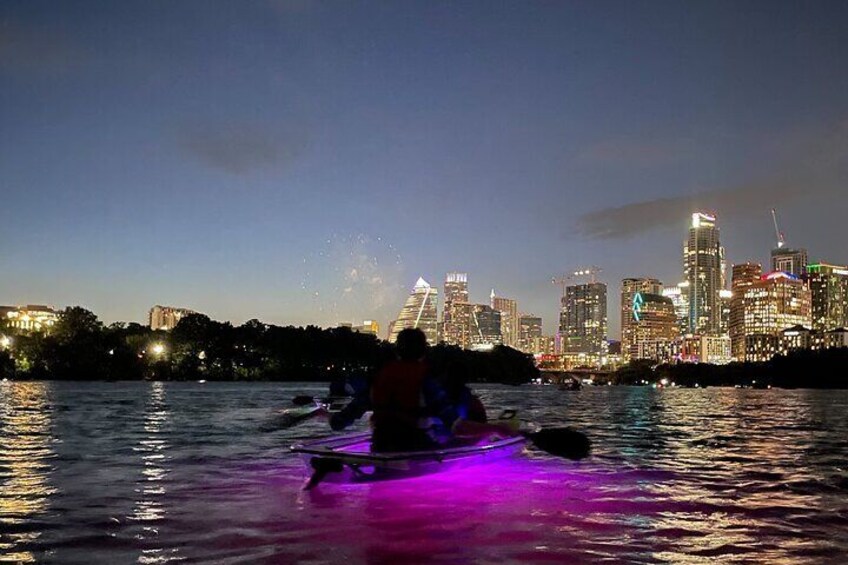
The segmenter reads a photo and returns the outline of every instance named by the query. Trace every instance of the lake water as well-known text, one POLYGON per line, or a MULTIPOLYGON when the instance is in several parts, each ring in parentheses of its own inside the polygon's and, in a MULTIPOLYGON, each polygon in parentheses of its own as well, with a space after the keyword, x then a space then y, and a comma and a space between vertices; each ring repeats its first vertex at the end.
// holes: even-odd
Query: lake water
POLYGON ((848 391, 713 389, 665 389, 600 387, 565 393, 553 387, 478 387, 492 415, 502 407, 518 408, 523 418, 548 426, 571 425, 586 432, 594 441, 594 456, 576 464, 531 451, 508 461, 409 480, 360 485, 323 484, 309 493, 300 490, 306 475, 301 461, 286 452, 291 442, 328 434, 325 422, 311 421, 285 431, 276 426, 275 415, 296 394, 323 394, 322 386, 269 383, 112 383, 0 382, 0 561, 82 563, 246 562, 289 563, 627 563, 848 563, 848 391))

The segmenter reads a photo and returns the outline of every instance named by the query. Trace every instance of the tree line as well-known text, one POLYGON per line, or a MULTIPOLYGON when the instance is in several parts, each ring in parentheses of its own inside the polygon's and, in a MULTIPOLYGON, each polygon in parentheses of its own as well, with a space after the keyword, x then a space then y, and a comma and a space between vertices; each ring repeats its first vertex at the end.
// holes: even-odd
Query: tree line
MULTIPOLYGON (((369 376, 394 355, 392 345, 372 335, 354 332, 346 327, 323 329, 315 326, 299 327, 269 325, 254 319, 238 326, 214 320, 203 314, 192 314, 181 319, 172 331, 156 331, 137 323, 103 324, 94 313, 81 307, 69 307, 60 313, 57 323, 44 332, 21 332, 9 327, 0 327, 0 333, 9 338, 0 350, 0 377, 12 379, 89 380, 162 380, 325 381, 354 376, 369 376)), ((452 370, 470 382, 517 384, 531 381, 539 375, 531 356, 507 347, 497 347, 489 352, 475 352, 440 344, 430 348, 429 359, 436 370, 452 370)))

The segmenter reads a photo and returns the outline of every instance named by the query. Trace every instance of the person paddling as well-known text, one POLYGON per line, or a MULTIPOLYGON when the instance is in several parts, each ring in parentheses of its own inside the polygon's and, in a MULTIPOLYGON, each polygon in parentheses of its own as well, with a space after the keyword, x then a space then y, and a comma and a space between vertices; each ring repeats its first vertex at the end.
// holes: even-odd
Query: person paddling
POLYGON ((505 437, 517 433, 509 427, 475 422, 463 418, 447 392, 431 374, 427 356, 428 347, 425 334, 420 329, 405 329, 398 334, 396 345, 397 359, 386 364, 375 377, 371 387, 372 427, 372 450, 377 451, 403 451, 429 449, 443 446, 455 438, 462 438, 467 441, 491 435, 505 437))

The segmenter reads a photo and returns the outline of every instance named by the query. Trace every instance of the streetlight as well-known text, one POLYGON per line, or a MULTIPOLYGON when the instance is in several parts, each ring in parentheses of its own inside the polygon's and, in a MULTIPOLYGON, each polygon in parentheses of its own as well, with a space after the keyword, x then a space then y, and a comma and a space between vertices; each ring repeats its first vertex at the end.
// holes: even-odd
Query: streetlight
POLYGON ((4 335, 0 336, 0 349, 7 349, 11 347, 12 343, 12 339, 7 336, 4 335))
POLYGON ((156 343, 152 345, 151 350, 154 355, 158 357, 162 356, 165 352, 166 349, 163 343, 156 343))

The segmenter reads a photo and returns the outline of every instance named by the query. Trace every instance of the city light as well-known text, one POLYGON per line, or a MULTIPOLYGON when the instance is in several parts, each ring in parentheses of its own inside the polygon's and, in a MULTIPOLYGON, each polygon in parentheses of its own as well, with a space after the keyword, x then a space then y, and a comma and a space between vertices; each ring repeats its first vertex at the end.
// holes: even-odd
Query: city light
POLYGON ((163 343, 156 343, 151 346, 151 351, 156 357, 161 356, 165 353, 166 349, 163 343))
POLYGON ((0 348, 4 349, 8 349, 10 348, 12 344, 12 340, 10 337, 3 335, 4 336, 0 336, 0 348))

